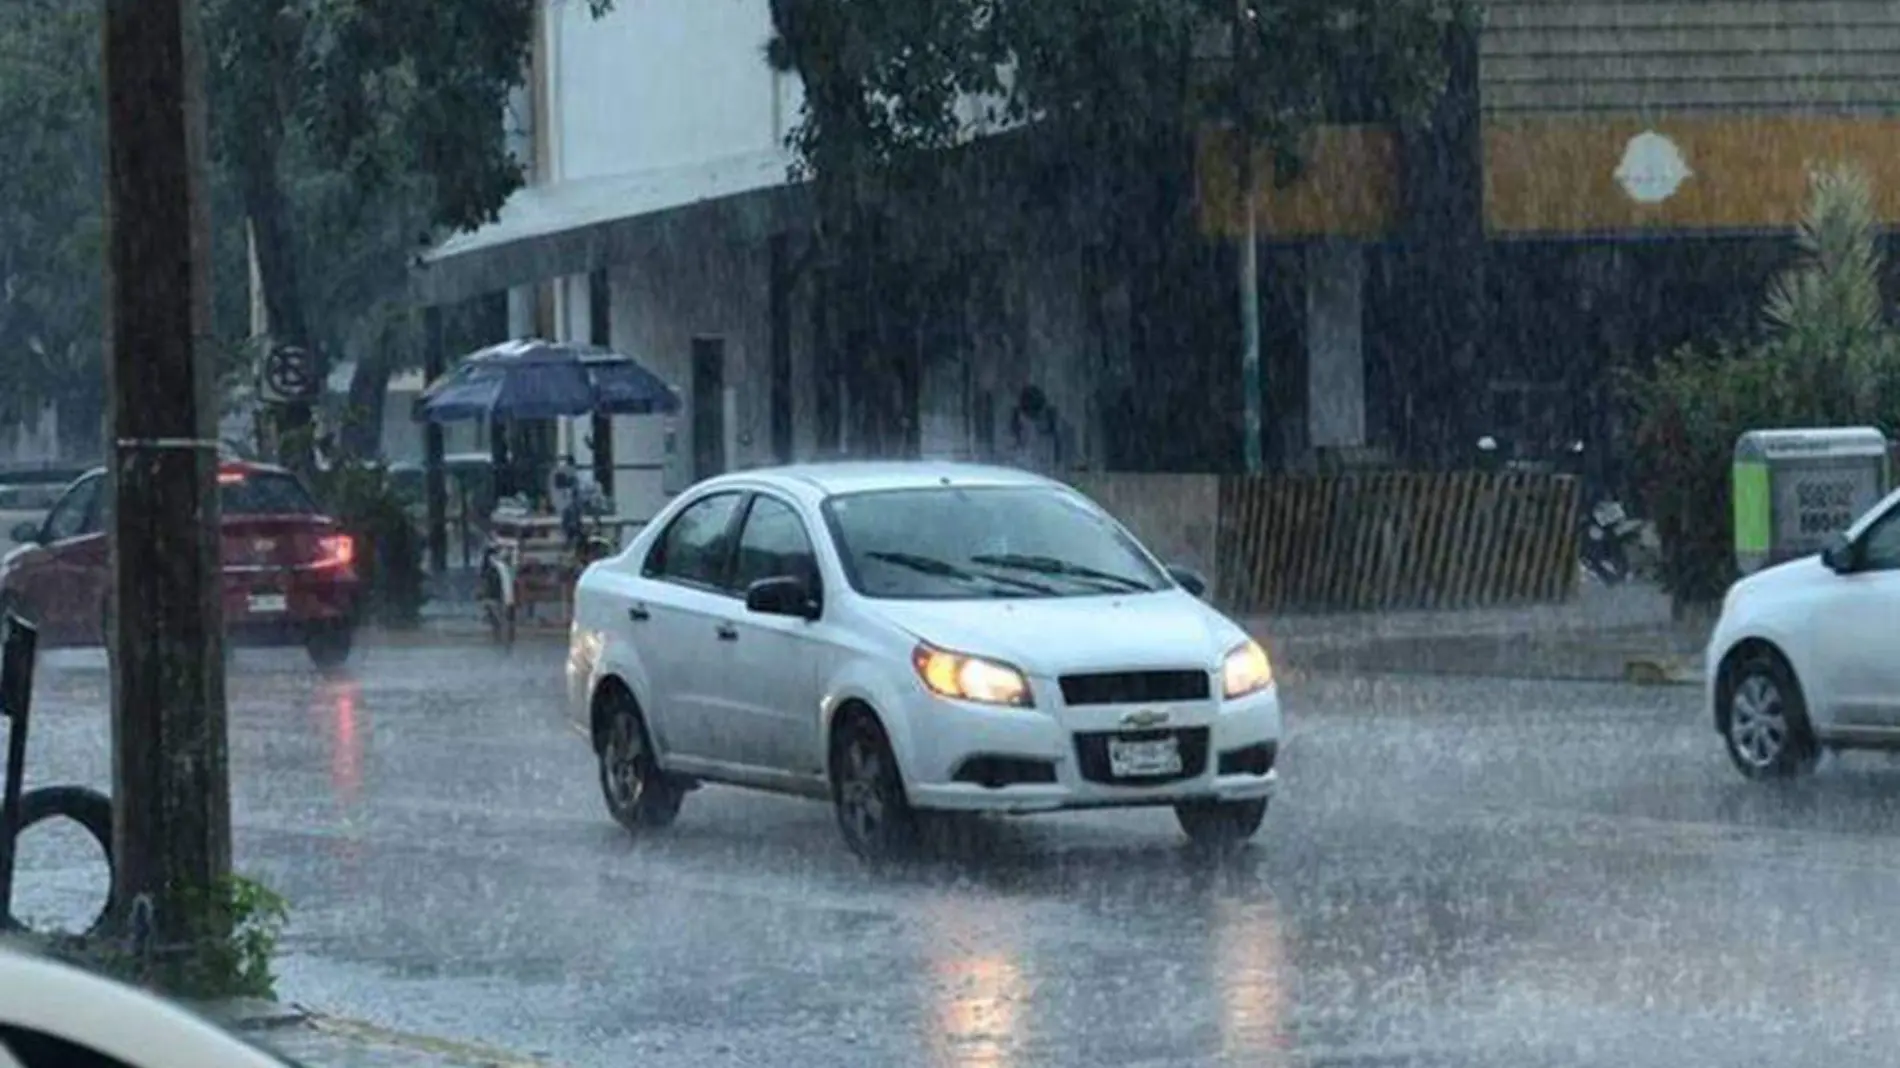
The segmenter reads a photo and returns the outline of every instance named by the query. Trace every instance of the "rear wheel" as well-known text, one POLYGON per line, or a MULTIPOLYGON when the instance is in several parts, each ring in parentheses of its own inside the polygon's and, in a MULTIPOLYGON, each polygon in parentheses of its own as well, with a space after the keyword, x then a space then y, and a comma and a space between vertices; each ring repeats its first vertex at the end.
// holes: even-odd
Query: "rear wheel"
POLYGON ((313 624, 306 634, 305 648, 313 664, 321 670, 330 671, 341 668, 350 657, 353 647, 353 628, 346 622, 337 621, 313 624))
POLYGON ((632 696, 618 689, 602 695, 604 721, 597 744, 597 761, 603 797, 612 817, 628 830, 635 833, 668 827, 675 821, 686 791, 680 782, 666 775, 659 767, 642 716, 632 696))

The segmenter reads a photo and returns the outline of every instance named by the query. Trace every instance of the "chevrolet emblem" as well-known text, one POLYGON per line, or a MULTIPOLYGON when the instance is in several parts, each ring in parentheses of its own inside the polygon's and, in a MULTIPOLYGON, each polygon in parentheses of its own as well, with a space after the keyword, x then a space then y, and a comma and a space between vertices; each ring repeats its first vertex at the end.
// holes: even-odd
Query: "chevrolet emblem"
POLYGON ((1149 709, 1142 709, 1124 714, 1119 722, 1125 727, 1144 729, 1159 726, 1168 722, 1170 718, 1168 712, 1149 709))

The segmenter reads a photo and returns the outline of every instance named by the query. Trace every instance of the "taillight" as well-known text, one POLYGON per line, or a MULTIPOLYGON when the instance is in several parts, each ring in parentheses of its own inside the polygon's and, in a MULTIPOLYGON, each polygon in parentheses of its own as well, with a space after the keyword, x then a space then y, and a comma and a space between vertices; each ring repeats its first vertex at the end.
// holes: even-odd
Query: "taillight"
POLYGON ((316 559, 311 566, 315 568, 341 568, 350 566, 354 562, 355 546, 353 537, 347 533, 322 536, 318 541, 318 550, 316 559))

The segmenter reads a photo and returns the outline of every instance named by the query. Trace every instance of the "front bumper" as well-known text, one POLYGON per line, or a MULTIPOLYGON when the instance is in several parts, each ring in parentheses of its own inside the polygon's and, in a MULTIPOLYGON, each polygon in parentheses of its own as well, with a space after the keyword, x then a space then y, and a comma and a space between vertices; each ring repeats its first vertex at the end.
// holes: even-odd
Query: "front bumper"
POLYGON ((1243 801, 1270 797, 1275 792, 1282 721, 1276 686, 1233 702, 1199 702, 1170 709, 1167 723, 1141 730, 1130 730, 1121 720, 1130 707, 1006 709, 946 701, 920 693, 909 710, 906 752, 898 753, 911 803, 918 808, 970 812, 1024 813, 1086 808, 1163 806, 1188 801, 1243 801), (1103 755, 1107 735, 1158 737, 1167 732, 1176 735, 1183 760, 1181 774, 1162 780, 1114 780, 1103 755))

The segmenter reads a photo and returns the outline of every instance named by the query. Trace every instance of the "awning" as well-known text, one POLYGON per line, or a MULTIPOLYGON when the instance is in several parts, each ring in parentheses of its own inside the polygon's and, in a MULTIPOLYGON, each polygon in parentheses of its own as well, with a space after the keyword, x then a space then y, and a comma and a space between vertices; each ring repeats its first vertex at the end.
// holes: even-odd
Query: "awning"
POLYGON ((738 224, 761 237, 786 224, 789 155, 773 150, 678 167, 525 187, 510 197, 494 223, 452 237, 423 256, 412 273, 417 299, 424 305, 444 304, 547 279, 585 273, 610 264, 628 262, 654 239, 653 224, 669 212, 723 201, 736 212, 738 224))

